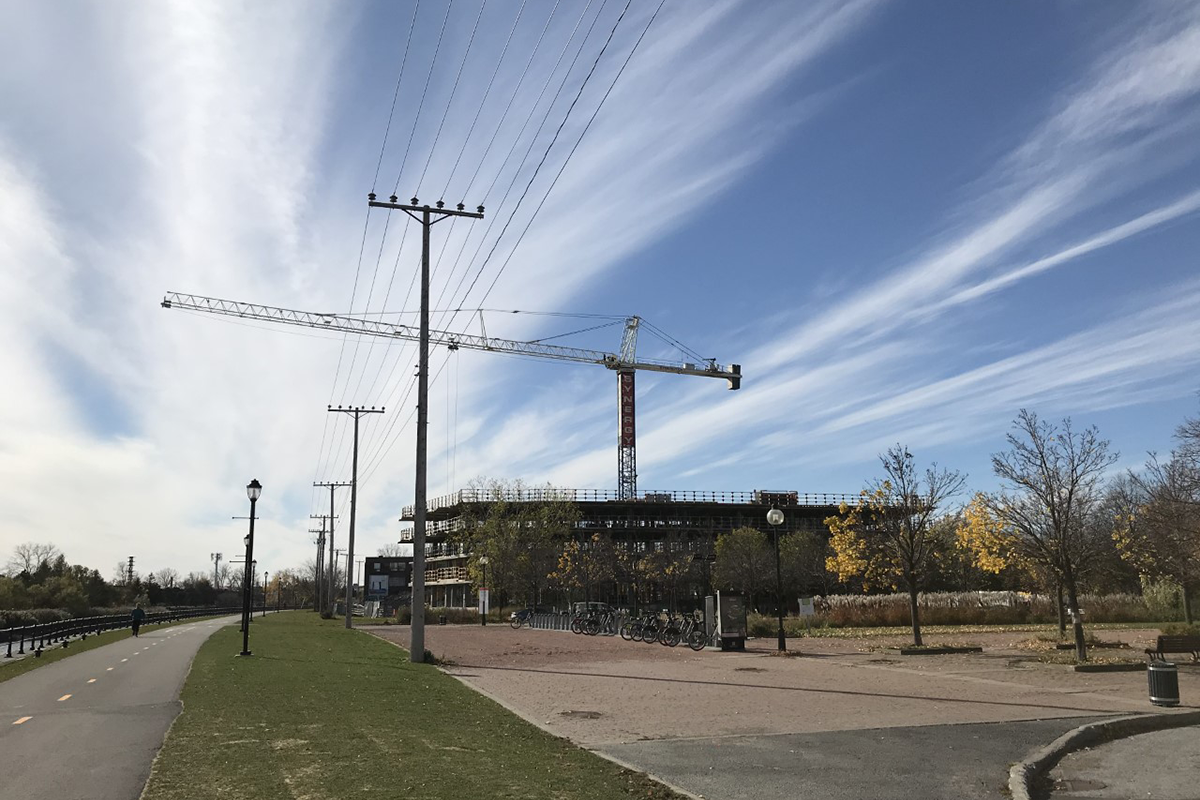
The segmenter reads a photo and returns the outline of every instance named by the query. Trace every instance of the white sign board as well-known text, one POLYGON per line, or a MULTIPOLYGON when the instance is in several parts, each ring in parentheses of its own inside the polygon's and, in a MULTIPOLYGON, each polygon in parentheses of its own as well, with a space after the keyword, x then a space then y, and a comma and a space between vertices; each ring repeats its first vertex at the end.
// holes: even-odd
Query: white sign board
POLYGON ((803 617, 810 617, 815 615, 814 599, 811 597, 799 597, 799 614, 803 617))
POLYGON ((490 590, 486 588, 481 588, 478 590, 479 602, 479 613, 486 615, 489 611, 490 590))

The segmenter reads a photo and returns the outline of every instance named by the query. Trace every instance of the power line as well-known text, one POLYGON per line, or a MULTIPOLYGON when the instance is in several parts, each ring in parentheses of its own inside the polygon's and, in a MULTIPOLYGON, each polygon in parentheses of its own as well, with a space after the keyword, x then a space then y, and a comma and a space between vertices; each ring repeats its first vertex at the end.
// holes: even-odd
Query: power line
POLYGON ((414 119, 410 134, 397 176, 392 194, 398 193, 400 182, 412 144, 413 138, 423 108, 430 82, 443 39, 452 4, 447 2, 445 15, 442 23, 434 53, 430 63, 430 67, 414 119))
MULTIPOLYGON (((599 63, 611 42, 620 24, 631 5, 632 0, 626 0, 626 4, 614 25, 609 35, 580 86, 575 97, 568 108, 552 139, 530 178, 522 194, 513 210, 513 214, 507 219, 504 226, 497 237, 494 241, 492 247, 477 271, 476 276, 464 294, 464 298, 469 295, 498 247, 506 232, 510 223, 514 218, 525 198, 528 194, 541 169, 562 132, 572 112, 576 106, 599 63)), ((551 190, 568 162, 573 155, 578 145, 578 140, 568 155, 550 187, 551 190)), ((537 212, 542 207, 540 203, 538 208, 531 217, 516 244, 514 244, 514 250, 524 236, 533 220, 536 216, 537 212)), ((596 112, 592 116, 588 123, 588 128, 594 119, 599 110, 600 106, 597 106, 596 112)), ((506 261, 497 274, 496 279, 502 273, 508 262, 506 261)), ((495 278, 485 295, 485 297, 490 293, 491 289, 495 284, 495 278)), ((616 76, 619 78, 624 69, 624 63, 616 76)), ((608 97, 607 91, 600 103, 602 106, 604 100, 608 97)), ((656 10, 654 16, 651 17, 651 23, 657 15, 658 10, 656 10)), ((546 197, 549 193, 549 189, 541 202, 544 203, 546 197)), ((583 133, 586 133, 587 128, 586 126, 583 133)), ((636 42, 640 44, 641 38, 636 42)), ((629 63, 627 58, 625 64, 629 63)), ((637 43, 634 48, 636 51, 637 43)), ((612 85, 615 85, 615 78, 614 81, 612 85)), ((609 87, 610 93, 612 86, 609 87)), ((659 8, 661 10, 661 2, 659 8)), ((580 139, 582 141, 582 133, 580 139)))
POLYGON ((418 12, 420 0, 416 0, 412 18, 403 56, 397 79, 388 119, 372 184, 372 193, 375 190, 383 159, 398 98, 400 88, 418 12))
MULTIPOLYGON (((604 10, 608 0, 604 0, 596 16, 592 20, 576 52, 564 73, 557 90, 547 106, 535 133, 530 139, 529 144, 498 207, 504 209, 522 167, 527 160, 556 103, 604 10)), ((468 263, 468 268, 464 271, 451 295, 451 299, 457 295, 470 271, 470 265, 478 256, 489 234, 500 218, 498 213, 490 221, 468 263)), ((500 176, 511 159, 531 119, 532 113, 526 120, 514 141, 485 195, 485 202, 487 202, 500 176)), ((537 107, 553 79, 554 74, 570 46, 584 17, 581 15, 540 92, 532 108, 537 107)), ((450 275, 456 273, 470 235, 464 240, 450 275)), ((438 297, 439 305, 449 284, 449 279, 438 297)), ((457 316, 452 315, 450 325, 457 316)))
POLYGON ((483 0, 468 41, 462 61, 456 75, 443 115, 441 119, 432 144, 429 149, 426 161, 420 178, 415 189, 419 190, 424 181, 431 160, 457 90, 463 70, 468 59, 483 12, 487 1, 483 0))
MULTIPOLYGON (((530 141, 530 144, 525 153, 522 160, 527 160, 532 149, 537 140, 537 136, 545 125, 552 110, 568 79, 585 47, 587 42, 599 19, 607 2, 607 0, 602 4, 598 13, 589 26, 587 31, 581 41, 580 47, 573 57, 570 64, 563 75, 563 77, 555 94, 548 105, 541 121, 539 124, 537 132, 530 141)), ((399 434, 393 435, 390 425, 389 427, 389 431, 386 433, 381 441, 385 441, 386 445, 380 443, 379 448, 376 452, 383 451, 385 452, 390 450, 399 434)), ((567 51, 570 47, 570 42, 574 40, 575 35, 578 31, 579 26, 584 17, 581 15, 580 19, 576 24, 568 41, 560 53, 555 65, 556 70, 559 63, 560 64, 567 51)), ((536 108, 537 103, 545 93, 545 92, 553 78, 553 69, 539 95, 538 101, 535 101, 534 107, 536 108)), ((516 174, 514 174, 514 178, 510 183, 504 197, 501 202, 501 208, 506 202, 508 196, 511 192, 516 180, 516 174)), ((515 150, 517 142, 519 142, 520 136, 526 128, 523 125, 522 132, 518 133, 518 137, 513 146, 510 150, 505 163, 510 159, 512 154, 515 150)), ((462 284, 468 273, 464 272, 463 276, 458 283, 460 288, 462 284)), ((451 315, 449 323, 450 325, 457 317, 457 313, 451 315)), ((490 232, 491 228, 495 223, 495 217, 489 225, 488 232, 490 232)), ((476 257, 482 247, 483 241, 481 241, 480 246, 476 251, 476 257)), ((629 7, 627 3, 625 10, 622 11, 622 18, 629 7)), ((580 92, 586 85, 587 79, 585 78, 584 84, 581 87, 580 92)), ((489 194, 490 196, 491 188, 495 186, 495 181, 493 181, 492 187, 489 188, 489 194)), ((517 208, 514 208, 514 215, 519 207, 519 202, 517 208)), ((453 294, 457 294, 459 288, 456 288, 453 294)), ((373 453, 371 457, 373 461, 376 455, 373 453)), ((497 175, 503 172, 503 164, 500 171, 497 175)), ((592 72, 589 72, 587 77, 590 78, 592 72)), ((459 258, 461 258, 462 252, 460 249, 459 258)), ((616 24, 620 24, 620 19, 618 19, 616 24)), ((546 154, 548 154, 550 148, 547 148, 546 154)), ((444 296, 445 288, 444 286, 442 293, 444 296)), ((611 33, 608 41, 611 41, 611 33)), ((608 43, 606 40, 605 46, 606 48, 608 43)), ((543 159, 543 163, 546 156, 544 154, 543 159)), ((475 256, 472 256, 472 261, 474 260, 475 256)), ((409 391, 411 392, 411 381, 409 391)), ((603 53, 603 48, 601 51, 601 56, 603 53)), ((564 122, 565 124, 566 117, 564 117, 564 122)), ((593 64, 593 73, 595 68, 593 64)), ((553 141, 550 146, 553 147, 553 141)), ((585 15, 587 9, 585 7, 585 15)), ((487 234, 485 232, 485 240, 487 234)), ((464 248, 465 244, 466 240, 464 240, 464 248)), ((589 8, 591 4, 589 1, 589 8)), ((572 107, 575 106, 573 102, 572 107)), ((560 125, 560 132, 562 126, 560 125)), ((507 221, 505 226, 507 228, 507 221)), ((452 268, 452 275, 454 270, 452 268)), ((570 113, 568 109, 568 115, 570 113)), ((477 274, 476 281, 478 278, 477 274)), ((509 219, 511 220, 511 215, 509 219)), ((394 420, 398 418, 393 418, 394 420)))
MULTIPOLYGON (((526 6, 528 0, 523 0, 517 13, 502 50, 468 130, 461 149, 455 161, 445 186, 440 196, 444 198, 448 195, 449 188, 482 112, 511 43, 514 34, 526 6)), ((452 225, 458 220, 454 219, 452 225)), ((554 8, 557 8, 557 1, 554 8)))

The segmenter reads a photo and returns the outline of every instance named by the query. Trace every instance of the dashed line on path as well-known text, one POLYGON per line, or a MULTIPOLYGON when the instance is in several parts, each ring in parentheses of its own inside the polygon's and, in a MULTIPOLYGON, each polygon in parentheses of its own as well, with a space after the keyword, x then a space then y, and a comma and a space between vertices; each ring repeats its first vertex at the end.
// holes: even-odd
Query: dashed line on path
POLYGON ((114 667, 110 667, 106 668, 106 671, 113 671, 114 669, 114 667))
POLYGON ((58 698, 57 702, 62 702, 72 697, 72 694, 66 694, 58 698))
POLYGON ((128 658, 125 658, 121 660, 121 663, 124 663, 128 661, 128 658))
POLYGON ((89 684, 95 683, 97 679, 95 678, 91 678, 93 679, 90 679, 86 682, 89 684))
POLYGON ((16 726, 17 725, 21 725, 33 718, 30 716, 25 716, 13 721, 12 725, 16 726))

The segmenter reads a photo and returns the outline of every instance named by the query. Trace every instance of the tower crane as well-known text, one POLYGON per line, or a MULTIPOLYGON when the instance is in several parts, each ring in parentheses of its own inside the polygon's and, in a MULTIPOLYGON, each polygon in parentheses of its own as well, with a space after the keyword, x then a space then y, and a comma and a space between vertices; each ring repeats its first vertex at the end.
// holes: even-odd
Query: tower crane
MULTIPOLYGON (((698 363, 636 357, 636 347, 641 318, 633 316, 626 318, 619 353, 549 344, 537 341, 518 341, 465 333, 430 330, 430 344, 444 346, 453 351, 461 348, 564 361, 599 365, 616 372, 618 379, 618 498, 633 500, 636 496, 635 372, 645 371, 725 379, 730 390, 740 389, 741 369, 739 364, 721 365, 711 358, 698 363)), ((419 341, 419 330, 407 325, 343 315, 295 310, 189 294, 168 292, 161 303, 162 307, 368 336, 419 341)))

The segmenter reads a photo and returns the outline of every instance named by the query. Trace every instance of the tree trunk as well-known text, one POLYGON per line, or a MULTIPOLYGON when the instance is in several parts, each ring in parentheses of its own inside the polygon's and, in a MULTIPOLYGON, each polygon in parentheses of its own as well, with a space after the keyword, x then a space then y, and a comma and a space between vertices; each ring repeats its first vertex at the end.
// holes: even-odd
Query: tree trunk
POLYGON ((1181 589, 1185 624, 1191 625, 1193 621, 1191 609, 1191 594, 1188 582, 1185 580, 1181 582, 1181 589))
POLYGON ((1066 576, 1066 586, 1070 607, 1073 612, 1073 628, 1077 660, 1081 663, 1087 661, 1087 654, 1081 613, 1078 604, 1078 596, 1076 584, 1073 574, 1068 572, 1066 576))
POLYGON ((916 586, 910 585, 909 591, 910 607, 910 616, 913 635, 914 646, 920 647, 923 643, 921 633, 919 616, 918 593, 916 586))
POLYGON ((1055 588, 1057 605, 1058 634, 1060 639, 1064 639, 1066 634, 1066 621, 1064 599, 1063 586, 1060 579, 1055 579, 1055 588))

